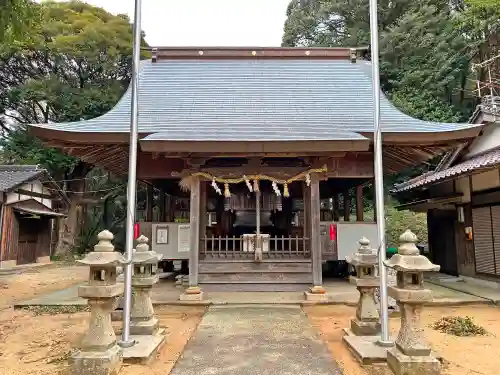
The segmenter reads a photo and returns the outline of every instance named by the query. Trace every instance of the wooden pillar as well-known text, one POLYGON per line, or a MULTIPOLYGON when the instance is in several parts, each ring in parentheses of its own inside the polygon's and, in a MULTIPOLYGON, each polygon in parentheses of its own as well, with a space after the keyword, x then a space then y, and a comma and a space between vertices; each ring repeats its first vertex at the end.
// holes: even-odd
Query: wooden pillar
MULTIPOLYGON (((303 184, 303 209, 304 213, 303 232, 303 236, 310 239, 310 228, 311 224, 310 215, 310 187, 308 187, 304 182, 303 184)), ((309 246, 310 248, 310 244, 309 242, 309 246)))
POLYGON ((356 220, 361 222, 364 221, 364 209, 363 190, 363 186, 359 184, 356 188, 356 220))
POLYGON ((148 222, 152 222, 153 220, 153 186, 149 184, 147 184, 146 199, 146 214, 145 221, 148 222))
POLYGON ((350 189, 346 189, 344 192, 344 221, 350 221, 351 206, 351 202, 349 190, 350 189))
POLYGON ((190 246, 189 269, 189 289, 193 290, 199 290, 198 283, 198 271, 199 255, 200 233, 200 198, 201 196, 200 181, 199 177, 193 176, 192 178, 190 194, 190 246))
POLYGON ((339 221, 339 195, 336 193, 334 193, 333 196, 333 220, 337 222, 339 221))
POLYGON ((206 181, 201 181, 200 184, 200 217, 199 226, 200 230, 199 235, 200 240, 204 238, 206 236, 207 218, 207 190, 208 182, 206 181))
POLYGON ((313 287, 311 290, 312 293, 319 293, 324 294, 325 292, 322 286, 322 259, 321 252, 320 229, 320 201, 319 178, 317 174, 311 174, 310 193, 310 239, 313 276, 313 287))

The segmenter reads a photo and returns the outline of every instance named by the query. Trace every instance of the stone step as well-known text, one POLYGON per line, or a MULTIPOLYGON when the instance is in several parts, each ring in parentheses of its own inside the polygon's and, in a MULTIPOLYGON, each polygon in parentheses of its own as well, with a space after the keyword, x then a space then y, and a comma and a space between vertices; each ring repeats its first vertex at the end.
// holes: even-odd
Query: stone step
POLYGON ((237 272, 233 273, 217 273, 199 274, 199 284, 208 283, 221 283, 244 284, 248 284, 253 283, 257 284, 262 283, 308 283, 312 283, 312 274, 309 272, 304 273, 300 272, 289 273, 267 272, 252 272, 240 273, 237 272))
POLYGON ((262 262, 260 263, 251 261, 253 262, 227 262, 223 263, 219 262, 201 262, 199 266, 199 273, 232 273, 239 272, 243 273, 250 272, 278 272, 282 273, 293 272, 301 272, 308 273, 312 272, 312 262, 262 262))
POLYGON ((300 284, 296 283, 292 284, 274 283, 264 283, 237 284, 217 283, 201 284, 200 286, 203 291, 208 293, 213 292, 303 292, 307 291, 310 287, 312 283, 306 283, 300 284))

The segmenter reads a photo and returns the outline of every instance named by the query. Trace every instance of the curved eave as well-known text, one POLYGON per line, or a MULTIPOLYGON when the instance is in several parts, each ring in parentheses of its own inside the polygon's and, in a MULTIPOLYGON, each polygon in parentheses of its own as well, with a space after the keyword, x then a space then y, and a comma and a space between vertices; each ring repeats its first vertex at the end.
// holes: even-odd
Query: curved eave
MULTIPOLYGON (((459 141, 463 140, 472 139, 478 136, 482 130, 483 126, 481 123, 477 125, 472 125, 471 127, 454 130, 435 132, 383 132, 383 142, 388 145, 395 146, 427 146, 440 145, 455 141, 459 141)), ((362 135, 373 140, 373 133, 369 133, 363 132, 362 135)))

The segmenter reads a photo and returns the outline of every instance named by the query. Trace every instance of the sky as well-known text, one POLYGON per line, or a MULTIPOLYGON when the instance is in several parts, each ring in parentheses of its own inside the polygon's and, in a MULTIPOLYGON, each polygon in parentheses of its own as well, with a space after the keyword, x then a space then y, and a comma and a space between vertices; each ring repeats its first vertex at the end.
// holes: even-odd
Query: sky
MULTIPOLYGON (((146 40, 150 46, 276 46, 280 46, 283 33, 283 27, 286 17, 286 8, 291 0, 142 0, 142 28, 146 35, 146 40)), ((99 6, 114 14, 125 13, 132 19, 134 14, 134 0, 84 0, 90 4, 99 6)))

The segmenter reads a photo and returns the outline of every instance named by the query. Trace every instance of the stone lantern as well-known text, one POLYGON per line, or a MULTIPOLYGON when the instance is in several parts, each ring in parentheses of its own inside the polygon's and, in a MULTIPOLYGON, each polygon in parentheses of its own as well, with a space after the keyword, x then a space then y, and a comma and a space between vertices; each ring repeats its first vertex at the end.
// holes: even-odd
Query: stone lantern
POLYGON ((162 259, 162 255, 149 250, 148 238, 142 235, 137 239, 138 244, 133 255, 133 265, 134 271, 132 279, 132 297, 131 320, 130 332, 134 335, 156 335, 159 331, 158 321, 154 314, 154 310, 151 298, 151 292, 153 285, 159 281, 157 273, 158 262, 162 259))
POLYGON ((357 252, 351 257, 346 257, 346 261, 352 265, 356 271, 356 276, 350 276, 350 282, 355 285, 359 293, 359 299, 356 311, 356 317, 351 320, 351 330, 354 335, 361 336, 374 336, 380 333, 379 315, 375 300, 375 292, 379 285, 379 278, 376 274, 377 260, 377 255, 374 254, 370 246, 370 241, 364 237, 359 240, 359 247, 357 252))
POLYGON ((416 375, 435 375, 440 374, 440 362, 431 355, 431 349, 425 342, 423 335, 423 330, 420 324, 420 317, 424 304, 432 300, 431 290, 424 288, 424 272, 439 271, 440 266, 433 264, 424 256, 420 255, 416 246, 417 238, 415 234, 408 230, 401 235, 398 253, 385 262, 386 266, 394 269, 397 273, 397 281, 395 286, 389 287, 389 295, 395 299, 401 311, 401 327, 394 347, 387 352, 387 363, 393 374, 416 375))
POLYGON ((80 286, 78 290, 78 296, 87 299, 90 307, 90 315, 89 326, 80 344, 79 351, 70 358, 71 371, 72 375, 110 375, 115 374, 120 370, 122 363, 122 350, 117 344, 116 338, 111 321, 111 312, 114 308, 117 297, 123 293, 124 289, 123 284, 117 284, 117 266, 123 262, 123 258, 120 253, 114 251, 114 247, 111 242, 114 237, 112 233, 106 230, 98 234, 98 244, 94 246, 94 251, 89 253, 79 262, 90 267, 88 284, 80 286))

